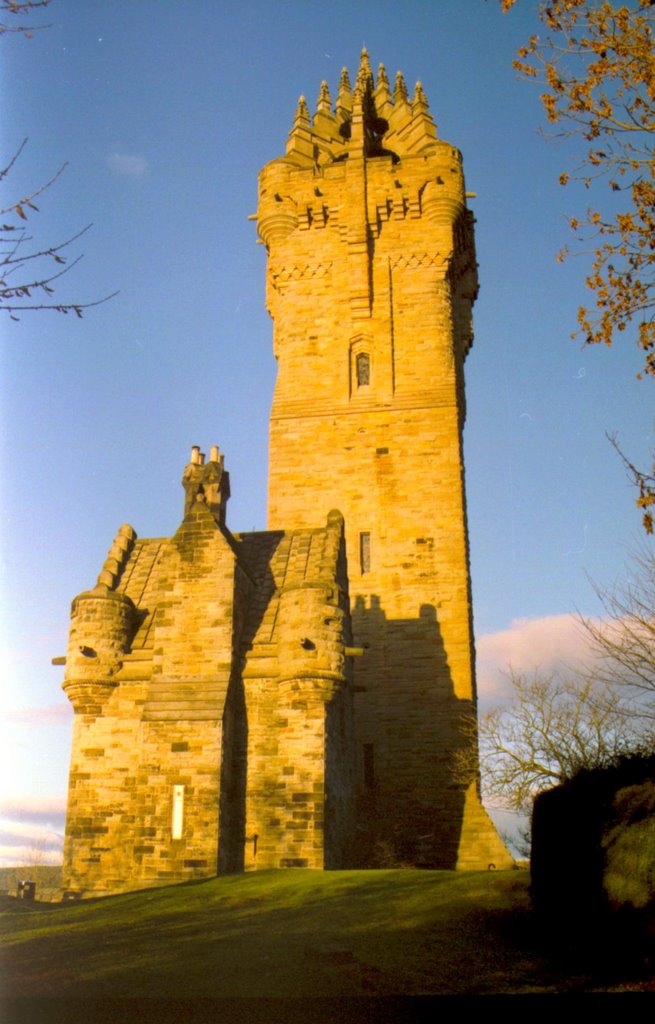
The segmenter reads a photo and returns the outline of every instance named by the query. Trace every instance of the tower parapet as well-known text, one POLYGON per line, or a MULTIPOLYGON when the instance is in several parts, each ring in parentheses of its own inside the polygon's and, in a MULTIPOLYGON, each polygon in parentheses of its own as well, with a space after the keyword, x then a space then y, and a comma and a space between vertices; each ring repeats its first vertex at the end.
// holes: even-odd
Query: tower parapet
POLYGON ((329 288, 337 259, 342 264, 351 320, 368 320, 381 313, 388 320, 391 310, 385 309, 393 270, 401 268, 409 257, 419 266, 439 268, 441 279, 448 277, 460 326, 457 337, 463 360, 472 342, 470 309, 477 293, 477 268, 473 238, 473 215, 467 207, 461 153, 439 137, 420 81, 410 99, 402 72, 398 72, 392 94, 384 65, 380 64, 375 82, 367 52, 363 50, 354 89, 344 68, 333 107, 327 82, 322 82, 313 118, 304 97, 300 98, 284 156, 270 162, 260 174, 258 229, 269 255, 267 306, 277 324, 284 317, 280 294, 302 281, 329 288), (399 247, 396 237, 399 228, 405 237, 399 247))

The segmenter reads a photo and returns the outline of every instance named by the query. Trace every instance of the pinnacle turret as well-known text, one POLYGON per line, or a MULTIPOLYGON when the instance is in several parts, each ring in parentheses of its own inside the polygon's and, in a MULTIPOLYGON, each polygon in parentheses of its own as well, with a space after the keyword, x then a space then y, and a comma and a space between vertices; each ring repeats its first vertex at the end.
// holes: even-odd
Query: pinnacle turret
POLYGON ((393 100, 390 90, 388 78, 384 64, 380 63, 378 69, 377 85, 373 94, 376 111, 380 117, 387 119, 393 106, 393 100))
POLYGON ((302 94, 299 98, 294 118, 294 129, 297 127, 309 127, 310 120, 309 110, 305 98, 302 94))
POLYGON ((357 78, 357 85, 361 86, 363 92, 373 88, 373 75, 367 50, 364 46, 361 52, 360 61, 357 78))
POLYGON ((341 72, 339 87, 335 110, 338 121, 342 123, 348 120, 352 109, 352 98, 351 85, 348 72, 345 66, 341 72))
POLYGON ((421 82, 417 81, 416 83, 414 96, 412 102, 412 112, 415 114, 419 112, 427 112, 429 108, 427 100, 421 82))
POLYGON ((332 110, 331 105, 331 98, 327 82, 324 80, 321 84, 320 91, 317 103, 317 113, 324 113, 331 114, 332 110))
POLYGON ((407 101, 408 97, 408 91, 402 71, 398 71, 396 75, 394 95, 394 101, 397 102, 401 100, 407 101))

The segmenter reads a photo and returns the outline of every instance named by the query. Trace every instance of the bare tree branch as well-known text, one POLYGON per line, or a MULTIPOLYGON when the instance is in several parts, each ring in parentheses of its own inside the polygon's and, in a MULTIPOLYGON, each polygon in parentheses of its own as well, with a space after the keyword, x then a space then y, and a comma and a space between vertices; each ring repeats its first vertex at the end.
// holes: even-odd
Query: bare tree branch
POLYGON ((48 7, 52 0, 0 0, 0 15, 3 19, 0 23, 0 36, 7 33, 20 34, 30 39, 33 32, 50 26, 40 25, 20 24, 12 21, 3 20, 8 16, 12 17, 30 17, 35 11, 48 7))
MULTIPOLYGON (((7 222, 0 224, 0 312, 6 312, 12 320, 19 320, 21 313, 46 310, 64 313, 74 312, 80 318, 84 310, 101 304, 115 296, 117 292, 89 301, 54 301, 33 302, 33 291, 41 291, 48 297, 54 294, 53 284, 70 271, 82 259, 81 254, 68 263, 68 256, 61 254, 86 232, 91 225, 87 226, 62 242, 48 247, 29 247, 34 238, 25 231, 25 224, 32 215, 39 211, 33 199, 44 193, 56 182, 67 166, 63 164, 45 183, 34 189, 18 202, 14 201, 0 209, 0 216, 7 218, 7 222), (51 260, 61 268, 51 273, 44 268, 51 260), (36 269, 39 263, 44 265, 42 274, 36 269)), ((0 172, 0 182, 5 181, 28 141, 24 140, 8 163, 0 172)))
MULTIPOLYGON (((482 717, 478 731, 482 776, 482 788, 486 798, 509 809, 527 812, 537 793, 569 779, 582 770, 612 764, 625 755, 651 746, 654 736, 652 723, 637 723, 630 713, 631 703, 621 691, 597 680, 574 675, 509 673, 510 697, 505 704, 482 717)), ((467 769, 461 759, 456 769, 458 779, 467 769)))
POLYGON ((587 670, 569 669, 562 673, 509 673, 509 699, 482 717, 478 726, 473 717, 465 719, 462 731, 470 742, 460 752, 454 772, 456 782, 467 783, 477 776, 477 763, 470 754, 479 746, 483 795, 503 807, 526 812, 538 792, 568 779, 581 770, 611 765, 627 754, 652 753, 655 748, 655 550, 647 543, 632 557, 630 582, 605 589, 595 587, 607 615, 600 620, 578 617, 589 641, 592 662, 587 670))

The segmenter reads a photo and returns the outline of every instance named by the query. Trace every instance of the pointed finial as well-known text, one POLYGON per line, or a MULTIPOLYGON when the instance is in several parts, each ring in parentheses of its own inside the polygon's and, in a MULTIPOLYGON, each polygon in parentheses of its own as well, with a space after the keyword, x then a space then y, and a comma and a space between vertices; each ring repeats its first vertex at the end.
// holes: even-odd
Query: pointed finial
POLYGON ((331 114, 331 98, 327 82, 324 80, 321 84, 320 91, 317 103, 317 112, 331 114))
POLYGON ((374 98, 377 115, 384 119, 388 118, 393 108, 393 103, 386 70, 382 62, 378 69, 377 85, 374 94, 374 98))
POLYGON ((336 100, 335 109, 338 121, 344 123, 349 119, 352 108, 352 99, 351 86, 347 68, 343 67, 341 73, 338 95, 336 100))
POLYGON ((361 84, 363 89, 366 90, 367 86, 373 86, 373 76, 368 54, 366 48, 364 47, 361 52, 359 70, 358 68, 357 82, 361 84))
POLYGON ((304 96, 302 94, 299 98, 294 118, 294 127, 295 127, 301 124, 305 124, 309 125, 310 120, 308 107, 304 96))
POLYGON ((395 83, 394 98, 395 101, 402 100, 407 101, 408 97, 407 87, 402 72, 398 71, 396 75, 395 83))
POLYGON ((414 96, 412 102, 412 108, 414 114, 420 110, 422 110, 427 112, 428 106, 427 98, 423 89, 421 82, 417 81, 416 83, 414 96))
POLYGON ((352 97, 352 112, 351 121, 350 148, 351 158, 354 153, 359 153, 360 156, 364 154, 365 146, 364 103, 365 89, 358 78, 352 97))

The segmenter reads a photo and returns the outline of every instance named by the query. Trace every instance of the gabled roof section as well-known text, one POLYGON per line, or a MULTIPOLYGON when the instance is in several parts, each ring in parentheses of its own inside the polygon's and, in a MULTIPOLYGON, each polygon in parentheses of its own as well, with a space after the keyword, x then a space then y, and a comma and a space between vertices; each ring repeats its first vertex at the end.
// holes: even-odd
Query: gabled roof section
POLYGON ((392 93, 384 64, 379 64, 376 82, 372 71, 367 51, 363 48, 356 80, 353 88, 346 67, 342 71, 334 108, 327 82, 321 82, 315 113, 311 118, 305 97, 300 96, 286 150, 286 159, 303 166, 319 165, 346 158, 355 150, 371 157, 391 152, 399 157, 423 152, 437 142, 437 133, 421 83, 417 82, 411 101, 402 73, 398 71, 392 93))
POLYGON ((328 514, 326 527, 240 534, 234 537, 240 548, 240 561, 256 584, 256 594, 251 600, 246 642, 255 645, 269 645, 276 642, 277 607, 281 592, 286 589, 307 586, 325 585, 333 589, 337 604, 339 588, 345 584, 345 567, 343 563, 343 518, 339 512, 335 511, 328 514))

